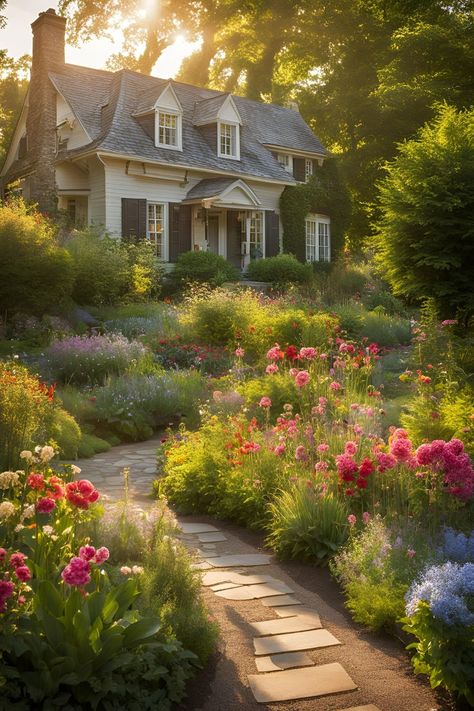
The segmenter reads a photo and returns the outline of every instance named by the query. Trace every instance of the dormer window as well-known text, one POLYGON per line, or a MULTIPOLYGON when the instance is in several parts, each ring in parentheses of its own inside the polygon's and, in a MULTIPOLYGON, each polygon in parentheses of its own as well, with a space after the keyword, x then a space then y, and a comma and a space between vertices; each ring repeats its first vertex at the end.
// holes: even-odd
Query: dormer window
POLYGON ((306 182, 312 177, 313 173, 313 160, 311 159, 305 159, 305 178, 306 182))
POLYGON ((293 173, 293 159, 291 155, 287 154, 283 154, 279 153, 277 156, 277 159, 282 168, 287 172, 291 174, 293 173))
POLYGON ((181 127, 181 115, 177 113, 158 109, 156 113, 156 136, 157 138, 156 145, 160 147, 182 150, 181 127))
POLYGON ((234 124, 219 122, 218 125, 218 155, 221 157, 231 158, 239 160, 240 158, 240 145, 239 128, 238 124, 234 124))

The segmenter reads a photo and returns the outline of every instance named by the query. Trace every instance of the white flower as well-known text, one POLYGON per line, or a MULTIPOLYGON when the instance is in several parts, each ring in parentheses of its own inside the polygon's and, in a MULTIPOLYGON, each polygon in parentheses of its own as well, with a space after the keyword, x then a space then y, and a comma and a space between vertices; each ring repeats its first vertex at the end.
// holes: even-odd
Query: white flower
POLYGON ((21 518, 22 521, 28 518, 32 518, 35 514, 35 507, 32 503, 32 505, 26 506, 24 510, 23 511, 21 518))
POLYGON ((18 524, 14 529, 15 532, 17 533, 24 529, 25 528, 24 525, 20 524, 18 524))
POLYGON ((19 454, 20 458, 24 459, 29 460, 33 458, 33 453, 29 450, 24 450, 19 454))
POLYGON ((121 574, 125 575, 129 575, 132 573, 132 569, 130 567, 126 566, 122 566, 120 569, 121 574))
POLYGON ((0 520, 4 520, 8 518, 14 514, 15 512, 15 507, 13 503, 9 501, 5 501, 1 503, 0 504, 0 520))
POLYGON ((43 531, 46 535, 50 536, 53 532, 54 530, 52 526, 48 525, 44 525, 43 527, 43 531))
POLYGON ((144 571, 143 567, 135 565, 132 567, 132 571, 131 571, 133 575, 139 575, 143 573, 144 571))
POLYGON ((49 446, 44 446, 41 450, 40 456, 42 461, 44 462, 48 462, 49 461, 54 457, 55 453, 53 447, 49 446))
POLYGON ((0 489, 4 490, 17 485, 19 482, 19 472, 5 471, 7 472, 0 473, 0 489))
POLYGON ((77 475, 81 473, 81 468, 75 465, 71 465, 71 470, 72 474, 76 476, 77 475))

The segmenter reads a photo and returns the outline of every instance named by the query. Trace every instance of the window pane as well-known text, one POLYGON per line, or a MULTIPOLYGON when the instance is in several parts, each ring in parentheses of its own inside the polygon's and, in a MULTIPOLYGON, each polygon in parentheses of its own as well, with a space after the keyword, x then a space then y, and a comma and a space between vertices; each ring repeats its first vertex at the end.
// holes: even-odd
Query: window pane
POLYGON ((229 124, 220 123, 220 151, 221 155, 236 156, 236 126, 229 124))
POLYGON ((310 159, 306 159, 305 162, 305 179, 308 180, 313 174, 313 161, 310 159))
POLYGON ((329 262, 330 256, 330 246, 329 229, 329 225, 323 222, 319 222, 318 225, 319 254, 319 261, 329 262))
MULTIPOLYGON (((250 224, 250 255, 251 259, 258 259, 263 257, 263 221, 264 217, 262 212, 259 211, 252 214, 249 220, 250 224)), ((246 241, 246 229, 247 219, 243 219, 241 222, 242 241, 246 241)))
POLYGON ((312 262, 317 261, 318 257, 317 251, 316 230, 316 221, 312 219, 308 219, 305 221, 306 233, 306 260, 312 262))
POLYGON ((177 146, 177 137, 178 117, 173 114, 169 114, 159 111, 159 136, 158 143, 165 145, 177 146))
POLYGON ((158 258, 164 258, 163 250, 164 230, 164 215, 165 205, 156 203, 148 203, 148 232, 147 237, 154 246, 155 248, 155 253, 158 258))

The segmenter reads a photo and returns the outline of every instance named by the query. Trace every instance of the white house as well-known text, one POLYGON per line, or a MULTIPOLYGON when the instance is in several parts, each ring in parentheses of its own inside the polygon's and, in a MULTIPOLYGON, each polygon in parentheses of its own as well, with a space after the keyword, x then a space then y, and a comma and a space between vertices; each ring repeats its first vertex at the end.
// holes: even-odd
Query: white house
MULTIPOLYGON (((4 192, 14 181, 26 200, 37 202, 41 210, 65 209, 77 225, 102 225, 114 236, 149 238, 155 246, 157 255, 166 262, 173 262, 182 251, 209 250, 220 254, 238 267, 245 267, 250 259, 276 255, 281 249, 282 226, 279 217, 279 200, 284 187, 309 179, 316 162, 321 164, 327 154, 298 111, 124 70, 109 72, 64 63, 65 19, 48 9, 33 24, 33 59, 29 91, 1 173, 4 192)), ((309 215, 306 224, 306 257, 310 260, 330 260, 330 219, 322 215, 309 215)))

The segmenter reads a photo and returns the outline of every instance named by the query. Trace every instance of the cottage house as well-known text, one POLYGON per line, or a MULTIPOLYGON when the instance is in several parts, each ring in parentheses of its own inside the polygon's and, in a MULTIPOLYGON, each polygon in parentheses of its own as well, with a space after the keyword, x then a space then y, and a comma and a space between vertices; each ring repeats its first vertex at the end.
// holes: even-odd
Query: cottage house
MULTIPOLYGON (((1 175, 4 192, 15 181, 26 200, 37 202, 41 210, 65 209, 77 225, 103 225, 111 235, 148 238, 155 246, 158 257, 172 263, 182 251, 208 250, 221 254, 238 268, 244 268, 250 259, 275 255, 281 251, 282 226, 279 216, 279 200, 284 187, 309 179, 316 163, 322 164, 327 152, 296 110, 124 70, 112 72, 65 64, 65 20, 50 9, 40 14, 32 25, 33 39, 31 82, 1 175)), ((330 260, 330 220, 324 215, 308 215, 306 222, 306 256, 309 261, 330 260)))

